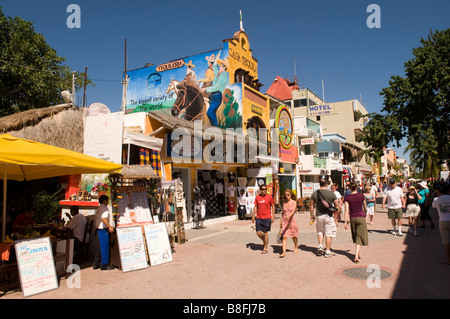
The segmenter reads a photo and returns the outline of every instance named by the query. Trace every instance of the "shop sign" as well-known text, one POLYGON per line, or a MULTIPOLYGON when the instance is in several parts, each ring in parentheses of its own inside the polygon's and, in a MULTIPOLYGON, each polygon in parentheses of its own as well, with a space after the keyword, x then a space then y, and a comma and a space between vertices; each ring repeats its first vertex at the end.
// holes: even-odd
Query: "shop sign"
POLYGON ((314 187, 314 183, 310 182, 302 182, 302 197, 311 197, 312 193, 313 195, 314 187))
POLYGON ((298 159, 298 151, 296 146, 292 145, 289 149, 286 149, 280 148, 279 151, 281 162, 296 163, 296 162, 298 159))
POLYGON ((144 225, 144 230, 147 246, 150 265, 154 266, 172 261, 172 254, 168 234, 165 223, 156 223, 154 224, 150 224, 144 225))
POLYGON ((141 226, 133 226, 131 227, 117 227, 116 230, 119 249, 120 258, 121 262, 122 270, 124 272, 135 270, 143 269, 148 267, 147 257, 146 252, 144 240, 141 226))
POLYGON ((183 67, 185 63, 184 60, 176 60, 178 61, 174 61, 167 63, 159 65, 156 67, 156 71, 159 72, 165 71, 178 68, 183 67))
POLYGON ((16 254, 19 276, 22 290, 24 297, 26 297, 54 289, 58 288, 58 282, 51 244, 49 237, 38 237, 38 238, 16 241, 14 245, 16 254))
POLYGON ((275 122, 277 127, 279 131, 279 137, 281 145, 286 149, 290 148, 292 143, 293 137, 293 122, 292 117, 288 108, 283 105, 278 108, 275 122))
POLYGON ((262 108, 253 104, 251 106, 251 110, 252 112, 257 114, 261 116, 263 115, 263 113, 262 108))

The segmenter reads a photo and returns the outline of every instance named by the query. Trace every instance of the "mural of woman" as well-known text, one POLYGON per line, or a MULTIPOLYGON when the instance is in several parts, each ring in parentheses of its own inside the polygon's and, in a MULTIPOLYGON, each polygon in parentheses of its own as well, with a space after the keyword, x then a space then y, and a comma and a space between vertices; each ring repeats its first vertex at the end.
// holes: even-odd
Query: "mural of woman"
POLYGON ((209 100, 210 105, 207 111, 207 115, 210 122, 212 126, 218 126, 218 122, 216 112, 220 106, 222 102, 222 93, 229 82, 229 76, 227 71, 226 71, 229 66, 228 61, 228 56, 224 59, 219 59, 214 62, 213 67, 214 74, 215 76, 213 80, 212 86, 200 89, 202 92, 211 93, 210 98, 209 96, 210 102, 209 100))

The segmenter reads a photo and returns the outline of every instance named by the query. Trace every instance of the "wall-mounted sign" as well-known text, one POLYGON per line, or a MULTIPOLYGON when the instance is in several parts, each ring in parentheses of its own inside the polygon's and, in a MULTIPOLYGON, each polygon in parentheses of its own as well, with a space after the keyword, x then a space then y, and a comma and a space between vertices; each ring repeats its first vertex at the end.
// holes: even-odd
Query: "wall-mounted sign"
POLYGON ((263 112, 262 113, 262 108, 253 104, 251 106, 251 110, 252 112, 257 114, 261 116, 262 116, 263 112))
POLYGON ((305 139, 301 139, 301 145, 309 145, 314 144, 314 138, 303 138, 305 139))
POLYGON ((179 68, 185 65, 185 64, 184 60, 176 60, 178 61, 174 61, 167 63, 159 65, 156 67, 156 71, 159 72, 165 71, 177 68, 179 68))
POLYGON ((280 106, 277 111, 275 123, 279 130, 279 136, 281 145, 286 149, 290 147, 292 143, 293 137, 293 122, 292 117, 289 110, 286 106, 280 106))
POLYGON ((317 105, 309 106, 308 109, 308 115, 311 116, 321 116, 330 114, 335 113, 335 108, 333 104, 325 104, 323 105, 317 105))

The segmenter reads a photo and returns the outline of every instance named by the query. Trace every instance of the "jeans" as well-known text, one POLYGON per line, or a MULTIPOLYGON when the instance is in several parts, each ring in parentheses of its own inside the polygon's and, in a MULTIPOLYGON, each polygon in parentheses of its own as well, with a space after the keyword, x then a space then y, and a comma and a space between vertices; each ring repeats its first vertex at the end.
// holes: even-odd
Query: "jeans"
POLYGON ((220 106, 222 102, 222 92, 218 91, 211 93, 209 102, 210 103, 209 107, 207 111, 207 116, 210 121, 211 126, 218 126, 218 122, 216 112, 220 106))

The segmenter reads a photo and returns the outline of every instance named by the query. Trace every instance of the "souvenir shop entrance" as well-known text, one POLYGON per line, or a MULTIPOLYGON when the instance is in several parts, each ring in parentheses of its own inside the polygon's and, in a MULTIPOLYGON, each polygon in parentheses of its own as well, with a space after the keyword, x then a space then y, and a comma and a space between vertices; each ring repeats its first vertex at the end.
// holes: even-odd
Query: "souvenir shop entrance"
POLYGON ((227 215, 226 204, 227 202, 225 186, 225 181, 226 177, 224 172, 217 170, 210 170, 199 169, 197 172, 197 185, 202 192, 203 198, 206 202, 205 201, 206 213, 206 217, 223 216, 227 215))
POLYGON ((188 222, 192 219, 190 217, 192 213, 192 204, 191 206, 192 201, 191 192, 192 188, 191 181, 191 169, 189 168, 178 168, 174 167, 172 170, 172 180, 175 180, 179 178, 182 182, 184 195, 185 206, 185 216, 183 216, 184 222, 188 222))

